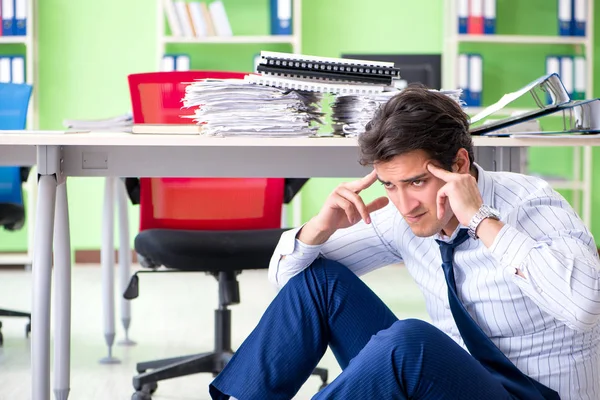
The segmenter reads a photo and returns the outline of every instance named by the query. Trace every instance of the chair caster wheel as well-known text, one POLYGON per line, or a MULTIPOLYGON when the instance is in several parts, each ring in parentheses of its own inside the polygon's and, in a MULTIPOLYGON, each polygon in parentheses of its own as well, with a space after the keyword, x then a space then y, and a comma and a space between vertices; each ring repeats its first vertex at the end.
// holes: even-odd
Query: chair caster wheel
POLYGON ((132 395, 131 400, 151 400, 151 396, 149 393, 142 391, 137 391, 132 395))
POLYGON ((150 382, 152 383, 144 384, 141 390, 147 393, 151 394, 155 393, 158 387, 158 386, 157 382, 150 382))

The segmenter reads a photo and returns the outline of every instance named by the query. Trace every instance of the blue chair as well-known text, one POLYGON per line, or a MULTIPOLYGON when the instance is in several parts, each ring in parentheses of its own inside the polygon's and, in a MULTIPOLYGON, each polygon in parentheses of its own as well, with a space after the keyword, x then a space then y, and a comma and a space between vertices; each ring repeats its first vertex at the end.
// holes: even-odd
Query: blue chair
MULTIPOLYGON (((9 166, 0 168, 0 226, 10 231, 21 229, 24 225, 25 219, 22 185, 29 177, 30 167, 9 166)), ((0 130, 21 130, 26 128, 26 120, 29 103, 32 91, 32 86, 27 84, 16 84, 0 83, 0 130)), ((26 336, 30 331, 31 314, 12 310, 0 309, 0 316, 8 316, 29 318, 29 322, 26 327, 26 336)), ((3 337, 0 331, 0 347, 3 343, 3 337)), ((0 328, 3 326, 0 321, 0 328)))

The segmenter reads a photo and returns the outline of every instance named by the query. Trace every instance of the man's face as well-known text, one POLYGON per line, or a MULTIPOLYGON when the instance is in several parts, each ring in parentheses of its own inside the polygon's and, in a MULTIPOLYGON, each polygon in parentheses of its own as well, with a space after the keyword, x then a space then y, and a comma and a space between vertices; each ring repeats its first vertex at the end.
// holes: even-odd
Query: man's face
POLYGON ((378 178, 384 186, 390 200, 397 208, 409 225, 415 235, 421 237, 428 237, 438 233, 454 219, 454 215, 449 208, 445 211, 443 220, 437 219, 437 205, 436 200, 438 190, 445 185, 444 181, 434 176, 428 171, 427 165, 432 161, 422 149, 397 156, 388 162, 378 163, 374 165, 378 178))

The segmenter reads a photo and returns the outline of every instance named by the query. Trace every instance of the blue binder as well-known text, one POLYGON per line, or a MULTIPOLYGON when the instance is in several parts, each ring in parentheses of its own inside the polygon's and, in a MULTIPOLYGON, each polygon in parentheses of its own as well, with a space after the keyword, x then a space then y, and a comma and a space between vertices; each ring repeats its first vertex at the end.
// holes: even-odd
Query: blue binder
POLYGON ((14 0, 14 4, 15 16, 13 23, 13 31, 14 35, 21 36, 26 36, 27 32, 27 0, 14 0))
POLYGON ((14 26, 15 16, 15 4, 14 0, 0 0, 0 7, 2 10, 2 36, 14 36, 15 34, 14 26))
POLYGON ((468 28, 469 6, 469 0, 458 0, 457 14, 458 20, 458 34, 468 34, 468 28))
POLYGON ((270 10, 271 32, 272 35, 292 35, 292 0, 270 0, 270 10))
POLYGON ((560 36, 571 36, 573 28, 572 29, 573 21, 573 9, 574 5, 573 0, 558 0, 558 11, 559 33, 560 36))
POLYGON ((484 3, 484 13, 483 11, 484 19, 484 34, 496 34, 496 0, 485 0, 484 3))
POLYGON ((586 36, 586 21, 588 17, 588 0, 574 0, 573 11, 573 24, 572 28, 573 30, 572 34, 575 36, 586 36))

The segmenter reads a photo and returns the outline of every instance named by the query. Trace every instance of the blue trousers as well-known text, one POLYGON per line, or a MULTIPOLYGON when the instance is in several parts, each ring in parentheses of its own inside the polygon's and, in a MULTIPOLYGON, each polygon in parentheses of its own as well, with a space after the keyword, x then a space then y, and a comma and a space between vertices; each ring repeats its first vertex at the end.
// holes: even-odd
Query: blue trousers
POLYGON ((223 371, 214 380, 208 388, 213 400, 225 400, 232 396, 241 400, 290 400, 308 378, 329 345, 343 372, 325 388, 316 394, 313 399, 443 399, 503 400, 512 398, 497 380, 469 354, 444 333, 429 323, 414 319, 398 320, 391 311, 355 274, 339 263, 320 258, 285 285, 265 312, 257 326, 240 347, 223 371))

